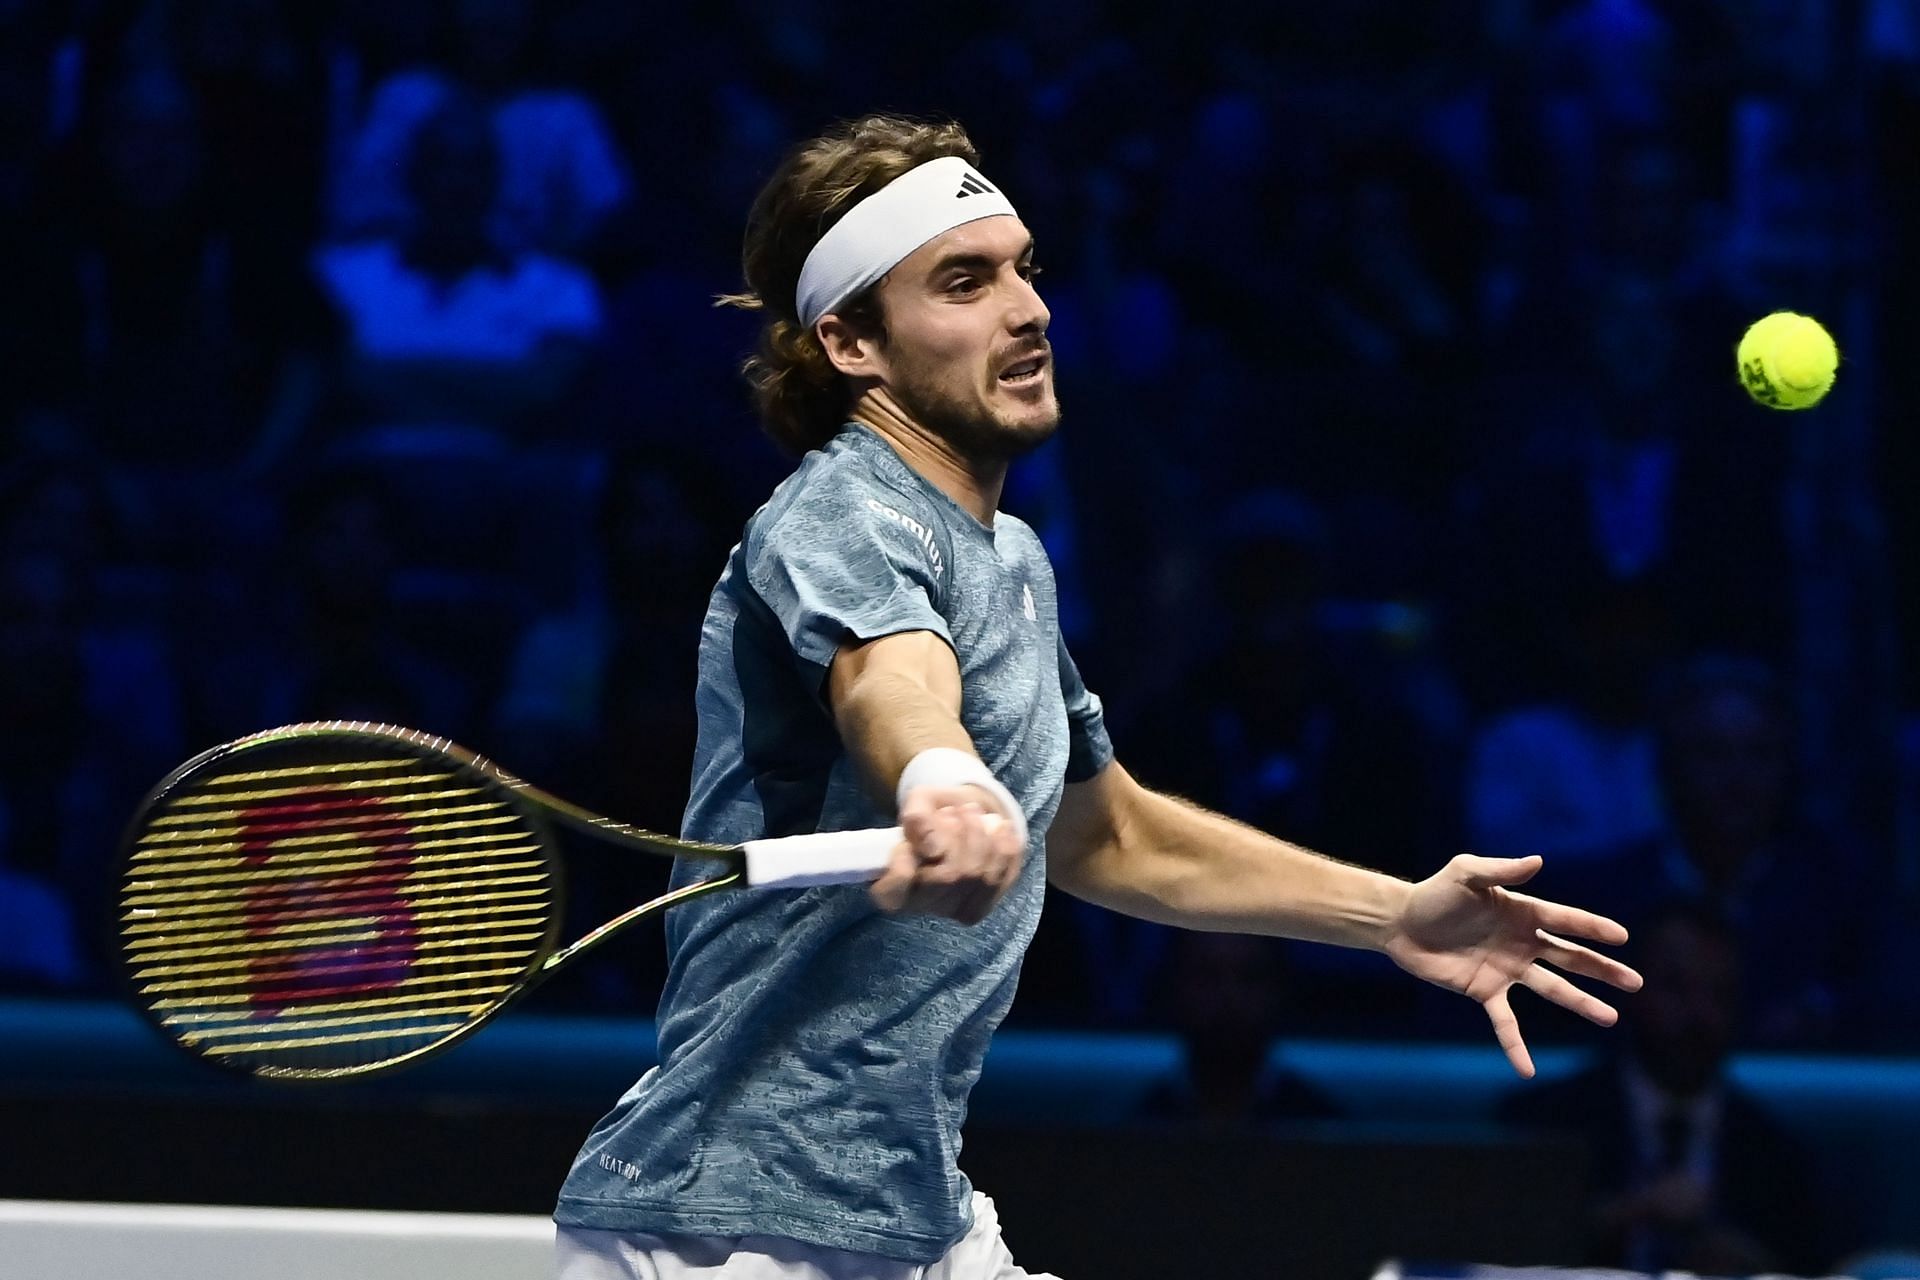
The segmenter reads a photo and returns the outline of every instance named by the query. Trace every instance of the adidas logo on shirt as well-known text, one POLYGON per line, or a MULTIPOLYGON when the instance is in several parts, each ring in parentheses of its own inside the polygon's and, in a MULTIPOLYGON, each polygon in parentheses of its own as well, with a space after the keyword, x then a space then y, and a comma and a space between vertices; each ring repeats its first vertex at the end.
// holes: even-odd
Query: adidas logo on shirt
POLYGON ((982 177, 969 171, 956 194, 956 198, 965 198, 974 194, 998 193, 982 177))

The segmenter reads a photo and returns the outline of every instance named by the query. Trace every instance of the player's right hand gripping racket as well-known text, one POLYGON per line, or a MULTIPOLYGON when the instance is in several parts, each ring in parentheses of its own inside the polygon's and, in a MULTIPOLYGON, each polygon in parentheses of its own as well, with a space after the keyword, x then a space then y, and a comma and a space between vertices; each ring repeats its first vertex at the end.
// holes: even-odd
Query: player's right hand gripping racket
POLYGON ((444 740, 388 725, 332 722, 272 729, 205 752, 167 777, 144 802, 124 839, 120 893, 120 951, 139 1004, 163 1033, 198 1056, 254 1076, 286 1080, 322 1080, 369 1075, 416 1061, 461 1040, 554 970, 636 920, 710 892, 867 882, 881 873, 901 835, 898 828, 785 837, 725 846, 675 840, 587 812, 524 783, 487 760, 444 740), (562 871, 555 822, 634 851, 715 861, 716 874, 648 901, 561 946, 562 871))

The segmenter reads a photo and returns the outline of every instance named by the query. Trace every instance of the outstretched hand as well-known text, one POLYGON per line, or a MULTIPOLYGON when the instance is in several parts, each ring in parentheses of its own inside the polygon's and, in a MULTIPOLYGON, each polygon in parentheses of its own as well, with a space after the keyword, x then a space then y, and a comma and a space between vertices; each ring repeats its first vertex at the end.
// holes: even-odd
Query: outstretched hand
POLYGON ((1508 1000, 1508 990, 1517 983, 1601 1026, 1611 1026, 1618 1018, 1616 1009, 1562 977, 1555 969, 1597 980, 1629 993, 1640 989, 1642 977, 1630 967, 1568 939, 1581 938, 1616 946, 1627 939, 1627 929, 1609 918, 1512 891, 1539 871, 1541 858, 1503 859, 1460 854, 1435 875, 1417 884, 1389 935, 1384 951, 1406 972, 1477 1001, 1487 1011, 1497 1039, 1517 1073, 1530 1079, 1535 1068, 1508 1000))

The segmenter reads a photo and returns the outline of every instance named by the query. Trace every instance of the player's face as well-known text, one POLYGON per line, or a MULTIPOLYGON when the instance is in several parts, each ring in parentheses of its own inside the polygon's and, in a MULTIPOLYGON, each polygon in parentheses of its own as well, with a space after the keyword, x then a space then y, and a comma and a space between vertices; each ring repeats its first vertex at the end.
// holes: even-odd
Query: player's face
POLYGON ((887 329, 883 383, 905 411, 969 456, 1012 457, 1035 447, 1053 434, 1060 416, 1046 331, 1052 317, 1033 286, 1033 239, 1018 218, 1002 215, 963 224, 919 248, 891 272, 879 289, 887 329))

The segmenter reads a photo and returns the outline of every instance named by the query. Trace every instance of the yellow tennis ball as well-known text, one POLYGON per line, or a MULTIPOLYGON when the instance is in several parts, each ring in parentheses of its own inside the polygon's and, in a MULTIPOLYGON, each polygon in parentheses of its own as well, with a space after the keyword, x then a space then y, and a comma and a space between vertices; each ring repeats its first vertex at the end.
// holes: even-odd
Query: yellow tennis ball
POLYGON ((1819 322, 1807 316, 1785 311, 1772 313, 1748 327, 1736 350, 1741 383, 1756 402, 1775 409, 1803 409, 1818 403, 1833 385, 1839 356, 1832 337, 1819 322))

